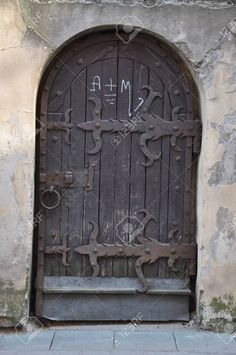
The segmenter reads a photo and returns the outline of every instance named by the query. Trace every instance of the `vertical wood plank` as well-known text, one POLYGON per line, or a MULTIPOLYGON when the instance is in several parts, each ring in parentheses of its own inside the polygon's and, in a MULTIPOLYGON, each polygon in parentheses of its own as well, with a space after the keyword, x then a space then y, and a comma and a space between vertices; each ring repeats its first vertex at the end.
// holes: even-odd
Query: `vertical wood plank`
MULTIPOLYGON (((167 243, 168 241, 168 206, 169 184, 169 170, 170 140, 169 136, 164 136, 161 140, 162 149, 161 158, 161 188, 160 199, 161 197, 160 204, 160 229, 159 233, 160 237, 160 242, 167 243)), ((169 121, 171 120, 171 105, 166 85, 165 87, 164 85, 163 102, 164 106, 163 111, 163 119, 169 121)), ((166 259, 161 258, 158 265, 159 271, 159 277, 164 279, 167 268, 168 270, 166 259)))
MULTIPOLYGON (((61 171, 61 157, 62 141, 64 138, 64 134, 60 131, 49 131, 48 129, 47 134, 46 164, 47 172, 61 171)), ((60 244, 60 205, 58 207, 52 210, 46 210, 46 224, 45 237, 46 241, 45 246, 55 246, 60 244)), ((50 255, 46 255, 45 262, 45 271, 51 275, 60 275, 60 255, 52 254, 50 255)), ((48 122, 58 122, 63 120, 63 112, 59 113, 48 113, 48 122)), ((51 197, 50 195, 46 195, 47 202, 50 206, 51 197)), ((60 187, 56 187, 56 188, 60 195, 62 194, 62 190, 60 187)))
MULTIPOLYGON (((130 152, 131 146, 131 134, 124 132, 123 136, 120 136, 120 141, 117 146, 116 153, 115 191, 115 207, 114 216, 115 236, 114 241, 118 243, 129 243, 129 236, 126 232, 126 228, 130 222, 129 210, 130 192, 130 160, 131 156, 130 152)), ((132 112, 132 90, 133 62, 130 60, 119 58, 118 69, 118 83, 119 87, 118 94, 117 119, 120 120, 125 120, 129 121, 131 118, 132 112)), ((121 258, 115 258, 113 262, 113 276, 127 276, 127 269, 128 263, 127 259, 121 258)))
MULTIPOLYGON (((73 82, 71 86, 71 121, 74 125, 71 132, 71 142, 69 162, 69 168, 73 171, 80 171, 85 173, 84 163, 85 155, 85 132, 82 130, 77 128, 76 125, 86 121, 86 94, 87 90, 86 85, 86 69, 84 69, 73 82)), ((69 191, 69 247, 73 250, 83 243, 83 228, 82 230, 83 222, 84 196, 82 183, 80 187, 76 187, 69 191)), ((69 260, 70 267, 69 268, 70 274, 74 275, 83 276, 82 271, 82 256, 77 253, 71 252, 69 260)))
MULTIPOLYGON (((88 152, 94 147, 95 143, 91 132, 86 132, 85 145, 85 169, 88 169, 90 165, 95 164, 96 168, 94 171, 94 182, 92 191, 84 191, 84 206, 83 229, 83 244, 89 244, 90 240, 91 226, 89 222, 92 220, 98 222, 99 218, 99 204, 100 168, 100 152, 96 154, 89 154, 88 152)), ((97 85, 93 86, 95 76, 101 80, 102 72, 102 62, 95 62, 97 63, 90 64, 87 68, 87 74, 86 87, 87 91, 86 100, 86 121, 91 121, 95 118, 93 116, 94 104, 88 99, 93 97, 97 97, 101 99, 101 86, 97 85)), ((88 256, 82 256, 83 263, 82 274, 84 276, 91 276, 92 270, 89 260, 88 256)), ((101 229, 99 239, 102 234, 101 229)))
MULTIPOLYGON (((115 178, 115 171, 116 161, 115 154, 116 146, 114 140, 115 134, 111 132, 105 132, 102 137, 103 145, 101 152, 100 177, 100 192, 99 223, 101 235, 100 236, 100 242, 105 243, 112 244, 114 240, 114 216, 115 178)), ((116 57, 117 47, 113 47, 114 58, 105 59, 102 64, 102 119, 105 120, 111 119, 116 120, 117 100, 117 55, 116 57)), ((112 258, 107 258, 100 261, 101 269, 101 276, 112 276, 112 258)))
MULTIPOLYGON (((146 168, 146 206, 147 210, 155 216, 157 222, 150 221, 146 229, 146 236, 158 240, 159 238, 160 212, 161 188, 161 159, 155 161, 150 167, 146 168)), ((159 92, 161 96, 163 95, 163 84, 154 72, 150 69, 149 78, 149 84, 153 89, 155 91, 159 92)), ((163 97, 155 99, 150 109, 150 113, 153 113, 163 118, 163 97)), ((146 277, 156 277, 158 274, 158 262, 149 265, 145 265, 144 268, 146 277)), ((161 138, 156 141, 150 141, 148 144, 149 149, 157 154, 161 151, 161 138)))
MULTIPOLYGON (((138 133, 132 133, 131 160, 130 188, 130 210, 129 215, 137 217, 141 221, 144 215, 137 212, 145 207, 145 176, 146 168, 142 164, 146 160, 139 146, 140 134, 138 133)), ((148 68, 140 63, 134 62, 133 85, 133 117, 139 119, 138 113, 140 112, 140 107, 138 107, 142 101, 146 99, 147 93, 142 88, 143 86, 148 84, 148 68)), ((137 277, 134 266, 135 261, 131 257, 128 262, 128 277, 137 277)), ((134 124, 135 126, 135 120, 133 120, 134 124)))
MULTIPOLYGON (((61 215, 60 222, 60 244, 61 246, 66 239, 68 244, 69 232, 69 188, 62 187, 61 190, 60 217, 61 215)), ((65 132, 64 134, 64 138, 61 145, 61 171, 65 171, 69 169, 69 165, 70 145, 66 142, 65 137, 65 132)), ((71 99, 70 90, 68 90, 66 94, 65 99, 63 105, 63 120, 66 120, 67 116, 70 120, 71 116, 71 110, 70 112, 71 104, 71 99)), ((60 275, 66 275, 67 267, 62 264, 62 257, 60 257, 60 275)), ((68 257, 69 253, 66 255, 68 259, 68 257)))
MULTIPOLYGON (((184 139, 177 139, 176 147, 181 151, 177 151, 170 147, 169 175, 169 190, 168 203, 169 207, 168 214, 168 233, 172 230, 176 228, 180 229, 181 235, 183 232, 183 219, 184 215, 183 210, 185 181, 184 183, 185 157, 185 144, 184 139)), ((180 262, 178 266, 179 271, 174 272, 168 268, 166 271, 166 277, 182 277, 183 271, 183 267, 180 267, 180 262)), ((176 97, 175 108, 177 105, 185 107, 186 105, 184 101, 181 101, 177 98, 176 97)), ((172 87, 171 89, 173 93, 179 88, 172 87)), ((184 262, 181 261, 181 265, 183 266, 184 262)))

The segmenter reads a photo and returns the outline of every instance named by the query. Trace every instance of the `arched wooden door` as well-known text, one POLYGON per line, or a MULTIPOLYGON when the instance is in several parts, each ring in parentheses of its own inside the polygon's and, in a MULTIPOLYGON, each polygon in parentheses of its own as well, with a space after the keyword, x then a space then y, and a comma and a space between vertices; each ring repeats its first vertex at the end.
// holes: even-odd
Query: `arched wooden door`
POLYGON ((194 166, 199 149, 201 126, 197 115, 195 89, 187 71, 169 50, 158 41, 140 33, 128 44, 114 34, 105 32, 89 36, 82 40, 76 40, 59 53, 45 75, 40 92, 39 177, 38 192, 39 208, 43 217, 38 232, 37 301, 37 314, 51 319, 64 320, 130 320, 138 316, 143 320, 187 320, 189 316, 190 278, 196 271, 194 166))

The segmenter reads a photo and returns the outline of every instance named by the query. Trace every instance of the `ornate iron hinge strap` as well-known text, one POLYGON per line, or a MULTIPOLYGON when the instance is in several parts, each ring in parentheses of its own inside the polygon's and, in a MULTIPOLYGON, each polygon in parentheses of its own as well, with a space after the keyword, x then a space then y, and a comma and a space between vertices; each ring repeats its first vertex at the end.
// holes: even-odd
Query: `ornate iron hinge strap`
POLYGON ((99 229, 98 225, 95 221, 91 221, 92 229, 90 237, 90 243, 87 245, 81 246, 75 249, 77 253, 89 256, 90 262, 93 269, 93 276, 95 277, 99 275, 100 269, 98 262, 98 258, 111 257, 121 257, 128 258, 132 257, 137 259, 135 263, 135 270, 137 275, 144 287, 142 291, 146 291, 149 287, 148 282, 143 273, 142 269, 142 265, 146 263, 153 263, 157 261, 161 258, 168 258, 168 266, 174 271, 178 271, 175 267, 176 262, 181 259, 189 259, 196 260, 196 244, 188 244, 182 243, 176 238, 179 234, 178 227, 169 232, 169 237, 170 243, 161 243, 152 238, 144 237, 144 231, 146 226, 149 221, 154 218, 152 215, 148 214, 146 210, 141 210, 146 214, 143 220, 137 235, 137 240, 139 244, 134 243, 128 244, 98 244, 97 239, 99 233, 99 229))
POLYGON ((71 122, 70 115, 70 111, 71 113, 72 109, 68 109, 65 113, 65 119, 64 121, 54 122, 48 122, 47 125, 47 129, 50 131, 64 131, 65 133, 65 138, 64 136, 65 142, 65 143, 70 145, 71 143, 70 134, 71 136, 71 129, 72 129, 74 125, 71 122))
POLYGON ((44 249, 45 254, 52 255, 62 255, 62 264, 65 266, 69 266, 69 264, 67 262, 67 253, 70 252, 71 249, 68 246, 68 234, 67 234, 63 236, 63 244, 61 245, 57 245, 49 247, 45 247, 45 251, 44 249))
POLYGON ((153 102, 154 99, 162 96, 157 92, 156 92, 149 86, 143 86, 142 90, 146 88, 149 92, 147 98, 141 107, 140 111, 131 121, 123 120, 101 120, 101 109, 102 111, 101 99, 96 97, 88 99, 93 102, 95 106, 93 112, 93 120, 78 124, 77 127, 84 130, 92 132, 95 144, 94 148, 87 153, 92 154, 96 154, 102 149, 102 132, 117 132, 122 134, 122 132, 129 130, 129 133, 137 132, 142 133, 140 138, 139 145, 143 153, 148 159, 147 163, 141 163, 145 166, 151 166, 155 160, 160 159, 161 153, 156 154, 150 151, 147 145, 148 140, 157 140, 164 136, 171 136, 171 147, 177 151, 180 151, 176 144, 178 138, 190 136, 195 137, 200 137, 201 133, 201 125, 200 121, 186 120, 182 119, 188 115, 182 112, 184 108, 180 106, 175 107, 172 111, 172 121, 166 121, 156 114, 152 114, 147 112, 153 102))

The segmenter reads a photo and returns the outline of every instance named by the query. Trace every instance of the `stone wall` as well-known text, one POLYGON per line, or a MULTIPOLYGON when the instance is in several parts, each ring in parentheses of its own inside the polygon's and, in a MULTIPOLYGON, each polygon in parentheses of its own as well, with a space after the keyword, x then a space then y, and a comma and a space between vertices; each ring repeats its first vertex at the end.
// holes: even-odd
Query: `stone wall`
POLYGON ((236 266, 236 82, 236 21, 236 9, 233 1, 227 1, 123 0, 1 0, 0 5, 1 20, 0 25, 0 95, 1 99, 0 112, 0 233, 1 240, 0 257, 0 325, 8 326, 26 322, 29 310, 32 256, 32 245, 35 147, 35 116, 37 92, 41 77, 50 59, 64 43, 74 36, 97 27, 112 26, 115 30, 115 25, 124 21, 124 17, 129 16, 130 25, 138 26, 169 43, 179 53, 192 72, 200 92, 203 129, 203 139, 198 172, 197 235, 199 251, 197 287, 197 316, 202 326, 219 328, 223 319, 230 321, 236 318, 236 284, 235 280, 236 266))

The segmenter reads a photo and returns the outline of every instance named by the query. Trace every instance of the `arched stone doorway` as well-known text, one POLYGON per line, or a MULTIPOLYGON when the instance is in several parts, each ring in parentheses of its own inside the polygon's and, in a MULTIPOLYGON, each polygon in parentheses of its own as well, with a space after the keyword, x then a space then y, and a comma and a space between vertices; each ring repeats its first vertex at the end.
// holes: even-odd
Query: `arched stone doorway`
POLYGON ((195 166, 200 147, 201 127, 198 112, 197 91, 187 69, 172 50, 160 41, 140 32, 131 40, 122 33, 103 31, 74 41, 63 49, 55 58, 44 75, 39 95, 40 128, 38 158, 38 200, 43 219, 38 230, 37 301, 37 315, 58 320, 129 320, 138 316, 142 320, 189 320, 189 299, 192 292, 190 282, 196 273, 195 208, 195 166))

